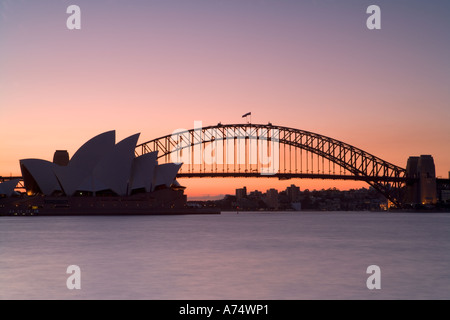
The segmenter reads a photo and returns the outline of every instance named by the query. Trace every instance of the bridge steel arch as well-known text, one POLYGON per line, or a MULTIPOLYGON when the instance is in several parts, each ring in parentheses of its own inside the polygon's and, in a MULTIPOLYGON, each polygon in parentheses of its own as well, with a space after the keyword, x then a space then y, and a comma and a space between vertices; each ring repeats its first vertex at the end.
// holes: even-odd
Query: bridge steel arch
MULTIPOLYGON (((204 165, 197 166, 197 170, 189 168, 187 173, 180 173, 179 177, 276 177, 280 179, 299 178, 342 179, 365 181, 381 193, 396 206, 401 206, 401 190, 406 182, 406 170, 347 143, 319 134, 298 129, 268 124, 222 124, 217 125, 178 131, 171 134, 142 143, 136 146, 135 152, 136 156, 151 152, 158 151, 158 160, 171 163, 173 156, 178 160, 184 149, 189 153, 189 159, 193 159, 196 152, 202 153, 207 145, 223 143, 223 158, 221 170, 216 167, 207 172, 204 165), (256 170, 249 162, 249 144, 263 141, 284 147, 284 161, 295 162, 300 160, 297 158, 298 150, 313 154, 332 163, 334 172, 336 165, 347 174, 325 173, 324 164, 321 172, 315 173, 307 168, 305 173, 297 171, 297 162, 295 172, 292 165, 286 169, 267 175, 257 171, 262 168, 256 162, 256 170), (234 146, 234 157, 236 157, 236 145, 242 141, 245 149, 245 170, 237 169, 226 164, 227 153, 233 152, 227 144, 231 141, 234 146)), ((266 148, 270 153, 270 147, 266 148)), ((273 156, 275 150, 271 150, 273 156)), ((255 152, 259 155, 260 151, 255 152)))

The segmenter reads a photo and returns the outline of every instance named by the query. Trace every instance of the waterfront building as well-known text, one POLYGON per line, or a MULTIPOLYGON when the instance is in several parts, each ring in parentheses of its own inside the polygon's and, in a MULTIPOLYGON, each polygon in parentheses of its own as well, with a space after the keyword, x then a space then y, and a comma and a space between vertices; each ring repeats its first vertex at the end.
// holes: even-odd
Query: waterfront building
POLYGON ((157 188, 164 187, 169 188, 176 184, 175 179, 181 164, 170 163, 158 165, 157 158, 157 152, 152 152, 136 157, 134 151, 140 134, 135 134, 115 144, 115 131, 110 131, 101 134, 91 139, 78 149, 69 161, 69 156, 66 150, 57 150, 54 155, 53 162, 39 159, 20 159, 20 166, 25 187, 28 194, 59 195, 71 196, 78 195, 108 195, 125 196, 141 192, 152 192, 157 188))

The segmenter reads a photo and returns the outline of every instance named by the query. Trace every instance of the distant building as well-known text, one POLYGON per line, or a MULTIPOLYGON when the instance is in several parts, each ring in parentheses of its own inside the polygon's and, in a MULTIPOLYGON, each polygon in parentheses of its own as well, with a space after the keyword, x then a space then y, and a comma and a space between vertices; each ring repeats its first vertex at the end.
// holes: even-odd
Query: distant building
POLYGON ((253 191, 248 194, 248 198, 256 200, 258 200, 262 199, 263 193, 261 191, 255 190, 253 191))
POLYGON ((301 202, 295 202, 291 203, 291 208, 296 211, 301 211, 301 202))
POLYGON ((247 197, 247 190, 245 186, 243 188, 237 189, 236 190, 236 200, 238 201, 247 197))
POLYGON ((265 202, 268 207, 272 209, 278 209, 279 204, 278 197, 278 190, 271 188, 272 189, 268 189, 266 193, 265 202))
POLYGON ((444 202, 450 202, 450 190, 441 190, 441 201, 444 202))
POLYGON ((286 194, 290 202, 295 202, 299 201, 300 197, 300 188, 296 186, 293 184, 291 184, 291 186, 286 188, 286 194))

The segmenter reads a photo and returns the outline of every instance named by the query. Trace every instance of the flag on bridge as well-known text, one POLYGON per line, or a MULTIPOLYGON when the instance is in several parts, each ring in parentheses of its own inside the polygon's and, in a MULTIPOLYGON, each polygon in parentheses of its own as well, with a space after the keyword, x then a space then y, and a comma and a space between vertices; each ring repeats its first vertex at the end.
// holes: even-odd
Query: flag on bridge
POLYGON ((248 116, 251 115, 251 112, 249 112, 245 114, 241 117, 244 118, 248 116))

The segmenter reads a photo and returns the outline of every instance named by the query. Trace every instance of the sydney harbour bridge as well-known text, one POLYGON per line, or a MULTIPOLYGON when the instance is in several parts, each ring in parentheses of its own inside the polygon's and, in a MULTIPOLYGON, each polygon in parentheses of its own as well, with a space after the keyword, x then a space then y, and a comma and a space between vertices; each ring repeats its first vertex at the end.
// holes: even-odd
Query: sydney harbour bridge
MULTIPOLYGON (((324 179, 364 181, 382 194, 395 206, 402 206, 405 186, 413 184, 419 177, 407 175, 406 169, 391 163, 352 145, 323 135, 298 129, 269 124, 224 124, 202 127, 201 123, 190 130, 180 129, 170 134, 137 145, 135 151, 136 157, 151 152, 158 151, 158 163, 183 162, 177 178, 188 178, 192 177, 203 178, 228 177, 251 178, 305 179, 324 179)), ((1 176, 2 181, 9 179, 1 176)))
POLYGON ((214 126, 200 127, 188 130, 183 130, 140 144, 136 147, 136 157, 149 152, 158 151, 158 158, 161 163, 170 162, 184 162, 177 177, 241 177, 291 179, 297 178, 312 179, 324 179, 357 180, 366 182, 381 193, 396 206, 401 205, 401 189, 407 181, 405 169, 351 145, 335 139, 315 133, 297 129, 269 124, 219 124, 214 126))

